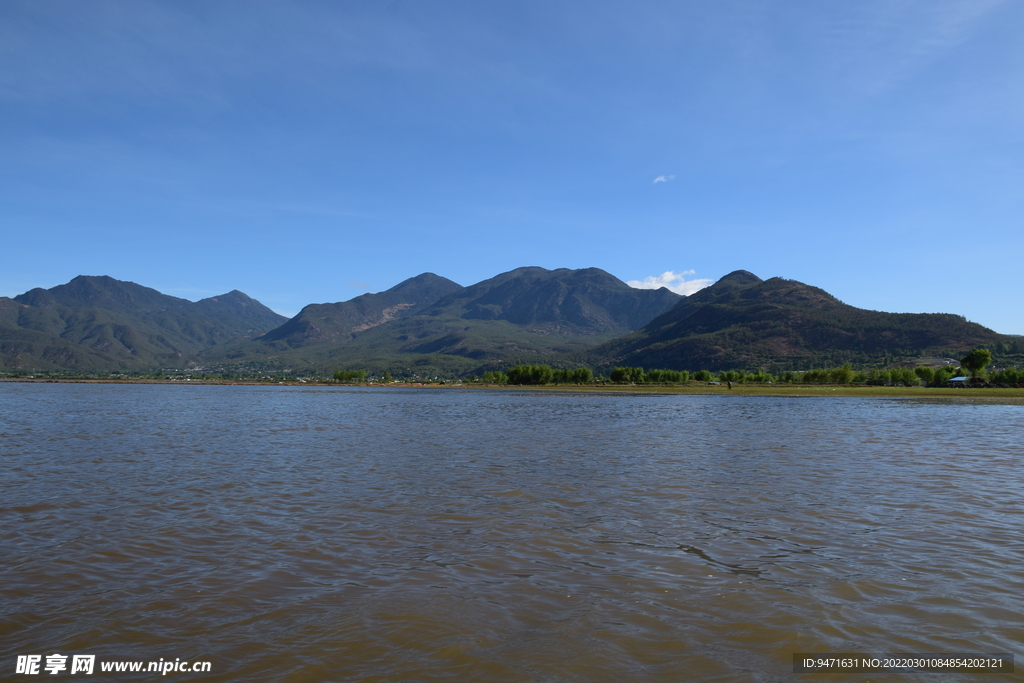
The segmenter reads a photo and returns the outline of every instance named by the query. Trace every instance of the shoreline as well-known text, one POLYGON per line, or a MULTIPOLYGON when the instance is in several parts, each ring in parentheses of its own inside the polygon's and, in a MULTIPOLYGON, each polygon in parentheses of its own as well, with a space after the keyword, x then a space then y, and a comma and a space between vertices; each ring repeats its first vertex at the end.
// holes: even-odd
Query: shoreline
POLYGON ((410 389, 423 388, 454 390, 481 390, 575 394, 650 395, 682 395, 830 397, 913 398, 976 400, 1006 400, 1014 404, 1024 404, 1024 388, 963 388, 807 385, 752 385, 734 384, 731 389, 723 385, 551 385, 440 384, 411 382, 373 383, 344 383, 322 382, 192 379, 180 380, 158 379, 123 379, 21 378, 0 378, 1 383, 145 384, 150 385, 201 385, 295 387, 332 389, 353 388, 388 390, 394 388, 410 389))

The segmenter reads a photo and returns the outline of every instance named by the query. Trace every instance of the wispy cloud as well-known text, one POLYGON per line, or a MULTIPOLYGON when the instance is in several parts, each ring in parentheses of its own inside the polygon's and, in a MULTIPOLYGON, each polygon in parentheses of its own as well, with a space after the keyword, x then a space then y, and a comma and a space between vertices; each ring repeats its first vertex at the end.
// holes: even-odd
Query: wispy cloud
POLYGON ((668 182, 674 180, 676 176, 674 175, 662 175, 657 177, 653 180, 653 184, 656 184, 660 182, 668 182))
POLYGON ((821 66, 820 81, 838 85, 843 91, 862 96, 875 97, 895 90, 959 46, 975 37, 978 29, 996 12, 1009 4, 1006 0, 975 0, 969 3, 958 0, 906 0, 902 2, 874 0, 864 3, 854 3, 841 13, 822 15, 808 24, 817 59, 821 66))
POLYGON ((677 273, 672 271, 667 271, 657 276, 650 276, 642 280, 632 280, 625 283, 631 287, 642 289, 656 289, 664 287, 680 295, 688 296, 714 283, 712 279, 697 279, 687 280, 686 276, 695 275, 695 270, 688 270, 677 273))

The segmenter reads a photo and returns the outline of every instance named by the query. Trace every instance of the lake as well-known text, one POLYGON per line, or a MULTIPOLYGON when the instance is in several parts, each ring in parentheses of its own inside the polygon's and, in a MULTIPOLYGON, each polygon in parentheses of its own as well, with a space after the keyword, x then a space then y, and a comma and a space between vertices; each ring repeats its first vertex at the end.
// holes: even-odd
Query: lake
MULTIPOLYGON (((236 681, 663 681, 1000 680, 1000 674, 883 673, 793 675, 794 652, 931 653, 1014 653, 1024 644, 1024 485, 1024 406, 917 400, 678 395, 581 395, 502 390, 10 383, 0 383, 0 628, 3 674, 14 680, 38 680, 14 674, 18 655, 96 655, 96 665, 117 660, 211 662, 208 673, 169 672, 165 680, 236 681)), ((120 674, 112 679, 153 679, 154 674, 120 674)))

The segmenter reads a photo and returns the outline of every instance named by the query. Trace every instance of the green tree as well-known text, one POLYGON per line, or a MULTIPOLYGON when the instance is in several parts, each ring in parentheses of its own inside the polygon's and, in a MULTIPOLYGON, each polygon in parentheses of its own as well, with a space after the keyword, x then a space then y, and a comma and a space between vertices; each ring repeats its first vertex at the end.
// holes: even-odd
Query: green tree
POLYGON ((905 386, 909 387, 916 386, 920 386, 920 381, 914 370, 907 368, 897 368, 890 371, 890 381, 894 384, 901 383, 905 386))
POLYGON ((392 377, 389 371, 385 371, 383 375, 383 382, 385 383, 389 383, 392 381, 392 377))
POLYGON ((823 383, 827 377, 827 371, 816 369, 810 369, 802 374, 799 380, 800 383, 823 383))
POLYGON ((927 384, 933 381, 935 374, 934 370, 932 368, 925 366, 919 366, 914 369, 915 374, 923 381, 927 384))
POLYGON ((971 372, 972 378, 976 378, 983 372, 984 368, 990 364, 992 360, 991 353, 986 349, 976 348, 961 359, 961 365, 971 372))
POLYGON ((994 374, 990 378, 993 382, 1017 385, 1024 383, 1024 370, 1012 367, 1010 367, 994 374))
POLYGON ((930 382, 931 386, 943 386, 952 377, 956 374, 956 369, 950 366, 945 366, 934 370, 932 378, 930 382))
POLYGON ((889 370, 881 369, 875 369, 870 372, 865 383, 870 386, 884 386, 890 383, 891 379, 889 370))
POLYGON ((853 380, 855 374, 850 364, 848 363, 838 368, 834 368, 829 371, 829 381, 836 384, 850 384, 853 380))
POLYGON ((646 381, 646 377, 643 368, 639 367, 614 367, 610 375, 610 381, 618 383, 642 383, 646 381))
POLYGON ((582 367, 583 368, 578 368, 572 371, 572 380, 578 384, 585 384, 591 382, 594 378, 593 372, 590 368, 582 367))
POLYGON ((687 382, 689 379, 689 373, 685 371, 667 370, 653 369, 647 371, 645 375, 645 381, 649 383, 660 383, 669 384, 673 383, 678 384, 687 382))
POLYGON ((517 385, 541 385, 551 383, 554 378, 554 373, 550 366, 544 365, 519 365, 509 369, 507 382, 510 384, 517 385))
POLYGON ((333 376, 335 380, 341 382, 361 381, 366 379, 366 370, 336 370, 333 376))

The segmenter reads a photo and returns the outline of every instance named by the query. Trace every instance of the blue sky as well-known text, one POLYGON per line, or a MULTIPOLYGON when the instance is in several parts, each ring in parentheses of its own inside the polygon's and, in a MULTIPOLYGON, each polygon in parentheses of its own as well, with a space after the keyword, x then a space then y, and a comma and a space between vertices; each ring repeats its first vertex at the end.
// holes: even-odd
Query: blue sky
POLYGON ((954 312, 1005 333, 1024 334, 1020 268, 1024 177, 1024 3, 1005 1, 890 0, 849 3, 752 0, 709 2, 385 2, 6 1, 0 5, 0 296, 63 283, 80 274, 105 274, 194 300, 237 288, 290 316, 307 303, 347 300, 429 270, 467 285, 518 266, 601 267, 624 280, 711 281, 737 269, 801 280, 859 307, 902 312, 954 312))

